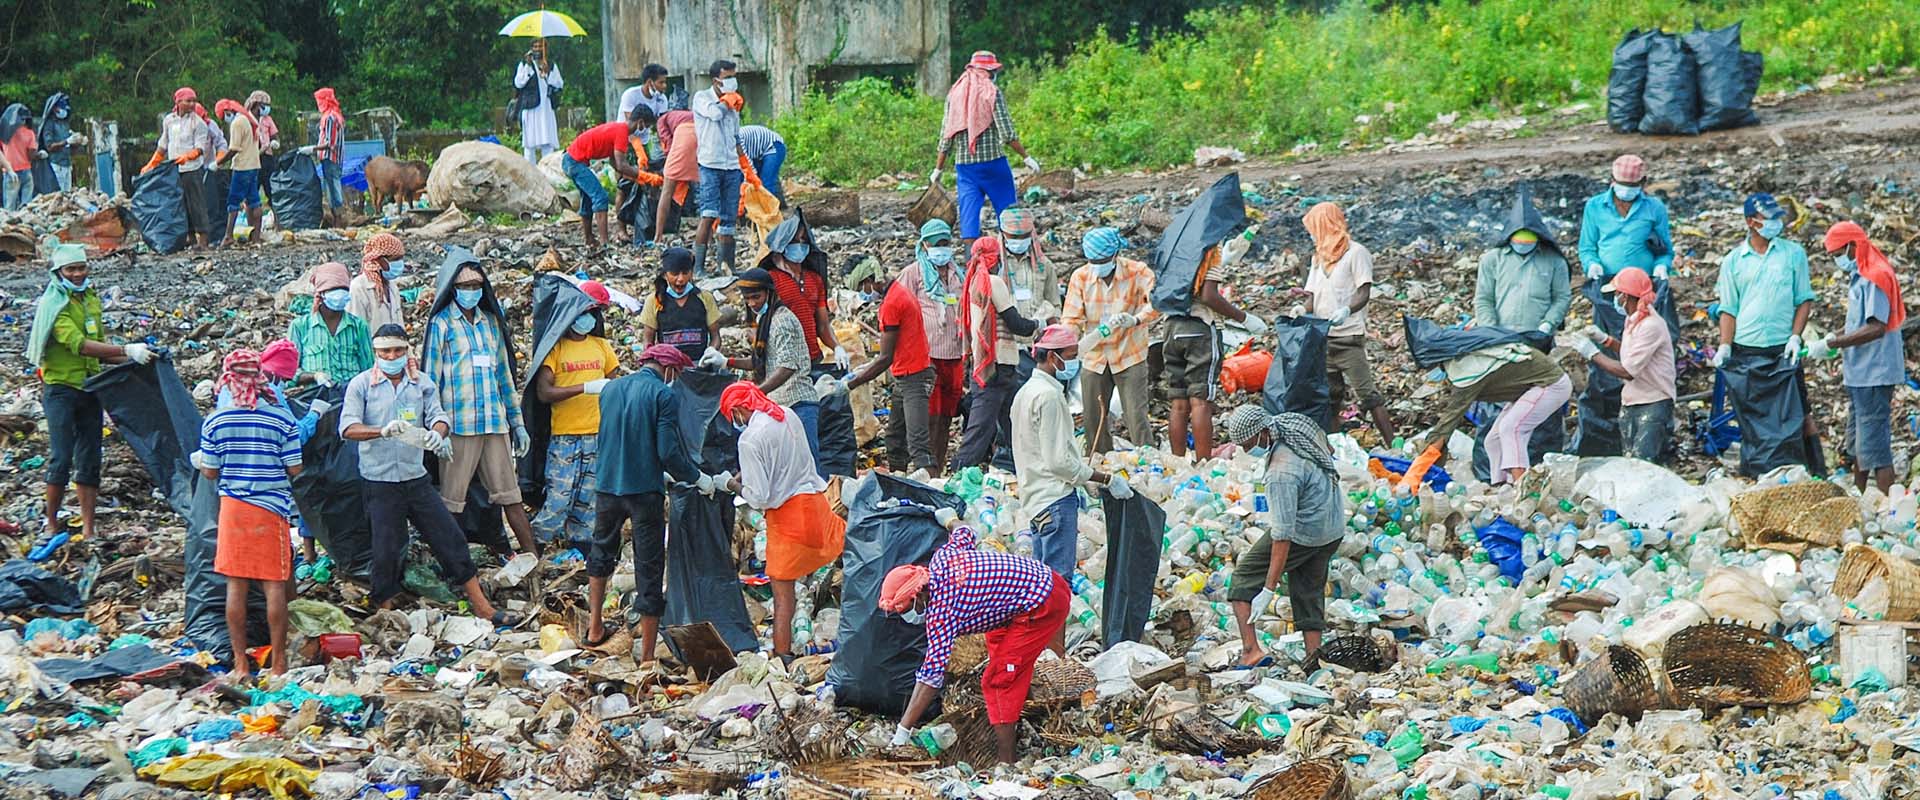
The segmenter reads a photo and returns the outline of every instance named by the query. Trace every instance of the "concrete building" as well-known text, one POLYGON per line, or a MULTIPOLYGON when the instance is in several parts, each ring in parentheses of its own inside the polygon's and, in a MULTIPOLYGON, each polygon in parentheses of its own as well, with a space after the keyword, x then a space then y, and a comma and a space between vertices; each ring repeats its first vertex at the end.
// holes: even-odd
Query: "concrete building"
POLYGON ((947 0, 601 0, 606 113, 611 119, 623 90, 637 83, 646 64, 660 63, 691 93, 708 88, 705 72, 712 61, 723 57, 738 63, 741 88, 751 110, 778 113, 796 106, 814 80, 840 80, 871 74, 911 76, 923 92, 944 93, 950 82, 949 49, 949 12, 947 0))

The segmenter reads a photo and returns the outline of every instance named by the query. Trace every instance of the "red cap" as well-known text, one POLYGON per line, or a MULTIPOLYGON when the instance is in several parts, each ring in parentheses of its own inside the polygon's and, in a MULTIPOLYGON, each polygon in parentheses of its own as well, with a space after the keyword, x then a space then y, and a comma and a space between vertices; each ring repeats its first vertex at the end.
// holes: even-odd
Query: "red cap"
POLYGON ((1002 66, 995 54, 990 51, 982 50, 973 52, 968 64, 969 67, 978 67, 990 70, 999 70, 1002 66))
POLYGON ((603 306, 611 304, 611 294, 607 287, 597 280, 588 280, 580 282, 578 288, 595 301, 596 305, 603 306))

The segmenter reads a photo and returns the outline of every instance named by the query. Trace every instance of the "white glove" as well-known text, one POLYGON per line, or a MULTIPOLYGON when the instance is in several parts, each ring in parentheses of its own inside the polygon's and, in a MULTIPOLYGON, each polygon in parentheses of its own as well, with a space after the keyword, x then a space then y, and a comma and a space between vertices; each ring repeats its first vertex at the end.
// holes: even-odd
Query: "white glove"
POLYGON ((324 399, 316 399, 309 404, 309 409, 311 413, 324 416, 329 411, 333 408, 333 405, 324 399))
POLYGON ((1654 280, 1665 281, 1669 280, 1670 272, 1670 266, 1664 264, 1655 266, 1652 272, 1652 276, 1654 280))
POLYGON ((1236 263, 1247 253, 1251 246, 1251 242, 1246 236, 1234 236, 1220 246, 1220 265, 1230 265, 1236 263))
POLYGON ((515 459, 523 457, 530 451, 531 441, 530 436, 523 425, 516 424, 512 429, 512 454, 515 459))
POLYGON ((1105 323, 1111 328, 1116 330, 1129 328, 1139 324, 1140 320, 1134 313, 1122 311, 1114 313, 1108 316, 1105 323))
POLYGON ((1252 600, 1252 607, 1249 621, 1258 620, 1270 614, 1276 594, 1270 589, 1262 588, 1252 600))
POLYGON ((1119 475, 1112 475, 1107 484, 1107 490, 1116 500, 1125 500, 1133 497, 1135 493, 1123 476, 1119 475))
POLYGON ((1802 357, 1803 340, 1799 334, 1792 334, 1787 342, 1785 350, 1790 365, 1798 365, 1802 357))
POLYGON ((315 382, 322 387, 331 387, 335 385, 333 380, 329 374, 325 372, 314 372, 313 377, 315 382))
POLYGON ((1037 159, 1029 155, 1024 158, 1024 164, 1029 171, 1033 173, 1037 173, 1041 171, 1041 166, 1037 159))
POLYGON ((36 150, 34 156, 35 160, 46 160, 49 156, 48 152, 44 150, 36 150))
POLYGON ((443 445, 450 445, 445 436, 434 430, 426 429, 421 439, 421 446, 423 450, 438 454, 443 445))
POLYGON ((1590 280, 1596 280, 1601 279, 1604 275, 1604 269, 1599 263, 1587 264, 1585 271, 1586 277, 1590 280))
POLYGON ((834 357, 837 367, 844 372, 850 368, 851 364, 851 354, 842 346, 836 346, 834 350, 834 357))
POLYGON ((707 347, 698 361, 698 366, 711 369, 724 369, 727 365, 727 358, 724 353, 713 347, 707 347))
POLYGON ((697 489, 703 496, 712 497, 715 491, 715 477, 705 473, 700 473, 695 483, 697 489))
POLYGON ((590 380, 582 384, 583 393, 587 395, 599 395, 610 381, 605 378, 590 380))
POLYGON ((1571 346, 1573 350, 1580 354, 1583 359, 1591 360, 1599 353, 1599 345, 1589 339, 1583 338, 1577 338, 1572 341, 1571 346))
POLYGON ((814 384, 816 392, 823 397, 844 394, 847 390, 846 384, 841 380, 830 375, 823 375, 814 384))
POLYGON ((733 491, 733 486, 737 481, 736 477, 729 471, 723 471, 713 476, 716 491, 733 491))
POLYGON ((148 364, 153 360, 155 355, 151 347, 143 343, 135 342, 123 346, 123 351, 127 359, 137 364, 142 365, 148 364))
POLYGON ((890 741, 890 746, 895 747, 905 746, 911 738, 912 731, 904 725, 896 724, 893 734, 890 741))
POLYGON ((1596 326, 1588 325, 1581 330, 1582 335, 1596 344, 1604 345, 1608 338, 1610 338, 1606 332, 1596 326))
POLYGON ((958 522, 959 518, 959 514, 949 507, 939 507, 934 510, 934 515, 938 523, 944 527, 950 529, 954 527, 958 522))
POLYGON ((402 435, 408 427, 406 422, 398 419, 391 421, 381 428, 380 433, 382 437, 390 438, 402 435))
POLYGON ((297 153, 305 155, 312 155, 315 150, 315 145, 308 145, 297 148, 297 153))
POLYGON ((203 452, 196 450, 189 455, 190 464, 196 469, 206 469, 210 466, 205 462, 205 458, 203 452))
POLYGON ((1731 350, 1729 345, 1721 344, 1715 351, 1711 362, 1713 366, 1717 368, 1724 367, 1730 356, 1731 350))
POLYGON ((932 186, 938 186, 940 182, 941 169, 935 169, 929 173, 929 184, 932 186))
POLYGON ((1267 322, 1259 316, 1251 312, 1247 312, 1242 323, 1243 327, 1251 334, 1255 336, 1262 336, 1269 332, 1269 326, 1267 322))
POLYGON ((1806 345, 1808 357, 1822 360, 1834 358, 1839 355, 1839 351, 1828 344, 1828 337, 1822 336, 1808 341, 1806 345))
POLYGON ((1338 326, 1344 323, 1350 317, 1350 309, 1347 307, 1340 307, 1328 318, 1332 326, 1338 326))
POLYGON ((1542 322, 1537 329, 1541 334, 1552 334, 1554 330, 1554 325, 1550 322, 1542 322))

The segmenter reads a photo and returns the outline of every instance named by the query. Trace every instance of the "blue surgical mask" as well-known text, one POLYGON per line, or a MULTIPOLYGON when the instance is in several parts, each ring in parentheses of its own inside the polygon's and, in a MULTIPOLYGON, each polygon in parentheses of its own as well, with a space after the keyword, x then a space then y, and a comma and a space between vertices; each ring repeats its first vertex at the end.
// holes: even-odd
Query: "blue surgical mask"
POLYGON ((751 309, 755 317, 758 318, 764 316, 767 312, 770 305, 770 301, 758 305, 751 309))
POLYGON ((948 264, 952 261, 954 250, 952 247, 928 247, 925 251, 929 262, 934 265, 939 266, 944 266, 948 264))
POLYGON ((1616 297, 1611 300, 1611 305, 1615 312, 1623 316, 1629 314, 1628 310, 1620 299, 1616 297))
POLYGON ((55 110, 54 114, 57 119, 66 119, 69 115, 69 110, 63 106, 55 110))
POLYGON ((378 367, 382 373, 391 376, 398 375, 405 371, 407 362, 405 357, 394 359, 376 358, 378 367))
POLYGON ((1767 240, 1772 240, 1782 233, 1784 229, 1784 218, 1766 219, 1760 227, 1757 232, 1760 237, 1767 240))
POLYGON ((344 312, 348 306, 350 299, 349 289, 333 289, 323 294, 321 299, 326 308, 335 312, 344 312))
POLYGON ((270 116, 271 112, 271 105, 264 105, 260 108, 259 115, 262 116, 270 116))
POLYGON ((480 301, 484 290, 480 289, 456 289, 455 296, 455 301, 461 308, 470 310, 476 308, 480 301))
POLYGON ((810 244, 802 242, 794 242, 783 247, 782 256, 786 261, 796 264, 803 263, 810 253, 810 244))
POLYGON ((1854 258, 1843 254, 1835 257, 1834 260, 1836 267, 1841 273, 1850 275, 1857 270, 1857 264, 1854 258))
POLYGON ((1081 364, 1079 358, 1065 360, 1057 371, 1055 377, 1063 383, 1063 385, 1068 384, 1076 378, 1080 372, 1081 364))
POLYGON ((1033 241, 1032 237, 1024 237, 1020 238, 1009 238, 1004 241, 1005 248, 1009 253, 1017 255, 1024 255, 1031 249, 1033 241))
POLYGON ((1642 196, 1642 189, 1638 186, 1632 186, 1615 183, 1612 187, 1612 191, 1615 198, 1623 202, 1633 202, 1642 196))
POLYGON ((576 334, 585 335, 590 334, 596 325, 596 319, 590 314, 584 314, 575 319, 571 326, 571 330, 576 334))
POLYGON ((900 614, 900 619, 908 624, 917 626, 923 624, 924 620, 922 612, 915 608, 911 608, 900 614))
POLYGON ((1510 246, 1516 254, 1523 256, 1527 256, 1537 248, 1538 242, 1532 242, 1510 241, 1510 246))
POLYGON ((1268 447, 1264 446, 1249 447, 1247 452, 1254 457, 1264 459, 1270 451, 1268 447))
POLYGON ((84 292, 90 283, 90 279, 83 279, 77 284, 70 281, 64 277, 60 277, 59 281, 62 287, 67 291, 71 293, 84 292))
POLYGON ((880 295, 876 292, 861 292, 860 295, 861 302, 864 304, 873 303, 880 300, 880 295))
POLYGON ((669 296, 676 299, 682 298, 688 295, 693 288, 693 284, 690 283, 685 286, 677 289, 670 284, 666 285, 666 291, 669 296))
POLYGON ((401 259, 394 259, 389 261, 382 275, 389 280, 400 278, 404 273, 405 269, 405 262, 401 259))
POLYGON ((1098 262, 1092 262, 1091 265, 1095 270, 1097 276, 1104 279, 1112 276, 1117 268, 1117 261, 1110 259, 1109 260, 1098 262))
POLYGON ((229 112, 223 115, 223 121, 229 124, 232 122, 236 115, 231 112, 229 112))

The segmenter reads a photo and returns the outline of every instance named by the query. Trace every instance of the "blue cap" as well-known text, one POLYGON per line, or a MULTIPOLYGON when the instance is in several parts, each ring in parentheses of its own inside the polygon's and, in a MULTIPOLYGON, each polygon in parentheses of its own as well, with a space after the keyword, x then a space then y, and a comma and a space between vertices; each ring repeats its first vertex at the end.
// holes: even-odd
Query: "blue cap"
POLYGON ((1761 192, 1749 195, 1746 199, 1744 207, 1744 215, 1749 218, 1757 216, 1770 219, 1784 216, 1786 212, 1770 193, 1761 192))

